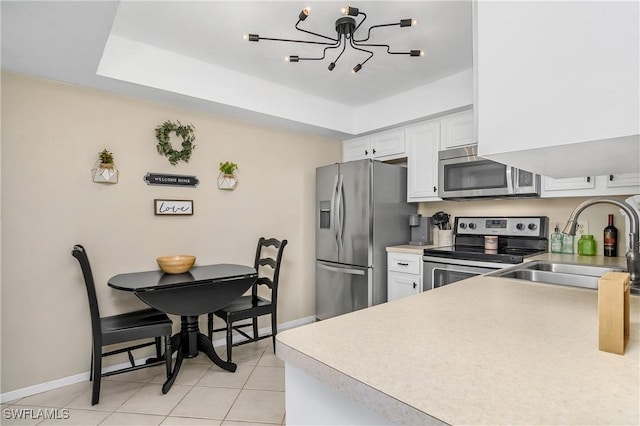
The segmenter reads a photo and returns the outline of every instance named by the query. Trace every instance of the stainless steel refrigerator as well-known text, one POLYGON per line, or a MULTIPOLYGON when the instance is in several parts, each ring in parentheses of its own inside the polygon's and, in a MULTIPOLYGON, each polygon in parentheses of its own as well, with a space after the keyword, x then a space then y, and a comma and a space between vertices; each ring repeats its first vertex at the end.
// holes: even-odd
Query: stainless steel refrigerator
POLYGON ((323 320, 387 301, 386 256, 386 247, 390 245, 406 244, 410 238, 409 215, 417 212, 417 205, 407 203, 406 187, 407 183, 406 167, 366 159, 321 167, 316 169, 316 320, 323 320))

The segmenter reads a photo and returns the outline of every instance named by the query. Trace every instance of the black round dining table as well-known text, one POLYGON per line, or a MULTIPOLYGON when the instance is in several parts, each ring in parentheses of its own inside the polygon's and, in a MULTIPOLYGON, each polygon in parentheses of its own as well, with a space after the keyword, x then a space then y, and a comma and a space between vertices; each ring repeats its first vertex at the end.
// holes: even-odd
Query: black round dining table
POLYGON ((163 385, 162 392, 167 393, 175 381, 184 358, 196 357, 200 351, 205 353, 213 363, 227 371, 235 372, 237 367, 234 363, 222 360, 217 354, 210 339, 199 330, 199 315, 210 313, 222 308, 246 292, 257 279, 257 271, 251 266, 232 264, 215 264, 211 265, 197 266, 182 274, 167 274, 159 270, 119 274, 108 279, 108 285, 115 289, 132 292, 146 304, 168 314, 181 316, 181 330, 171 337, 171 353, 164 356, 170 356, 177 351, 176 362, 170 376, 163 385))

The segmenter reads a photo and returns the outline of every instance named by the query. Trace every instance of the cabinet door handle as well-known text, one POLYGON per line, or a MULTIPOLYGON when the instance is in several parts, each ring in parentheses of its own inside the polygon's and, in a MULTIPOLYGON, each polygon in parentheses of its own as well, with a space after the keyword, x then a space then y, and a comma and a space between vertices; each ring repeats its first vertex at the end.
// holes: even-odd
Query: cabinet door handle
POLYGON ((376 150, 374 148, 372 151, 373 154, 376 154, 376 150))
POLYGON ((368 150, 365 150, 365 155, 368 155, 368 150))
POLYGON ((610 174, 612 175, 609 175, 609 181, 613 181, 614 179, 614 175, 610 174))
POLYGON ((586 176, 586 180, 589 184, 591 180, 591 178, 589 175, 587 178, 586 176))
POLYGON ((433 192, 436 193, 437 192, 437 188, 435 185, 433 188, 433 192))
POLYGON ((398 262, 397 264, 400 266, 406 266, 410 265, 408 263, 398 262))
POLYGON ((413 283, 413 288, 416 289, 417 287, 417 285, 414 281, 413 283))

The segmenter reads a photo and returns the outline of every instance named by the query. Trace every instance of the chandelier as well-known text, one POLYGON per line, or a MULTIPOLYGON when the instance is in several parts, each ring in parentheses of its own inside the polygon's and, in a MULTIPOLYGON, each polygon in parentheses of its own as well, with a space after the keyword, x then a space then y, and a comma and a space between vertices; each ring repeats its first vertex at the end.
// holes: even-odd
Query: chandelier
POLYGON ((365 60, 353 67, 352 72, 356 73, 375 55, 370 48, 386 48, 386 53, 394 55, 406 55, 414 57, 425 55, 421 50, 412 50, 404 52, 392 51, 388 44, 376 43, 366 43, 370 38, 372 30, 379 28, 395 26, 404 27, 411 27, 417 23, 411 19, 403 19, 398 22, 371 26, 367 31, 366 37, 357 39, 356 33, 368 16, 355 7, 346 7, 342 9, 343 17, 338 18, 335 22, 336 37, 332 37, 320 34, 300 28, 300 24, 308 18, 311 9, 307 7, 300 12, 295 28, 299 31, 324 39, 313 41, 264 37, 254 34, 244 35, 245 40, 256 42, 263 40, 310 44, 325 46, 320 57, 302 57, 295 55, 286 56, 285 60, 289 62, 297 62, 305 60, 324 60, 328 50, 342 48, 339 54, 328 66, 329 72, 335 68, 338 61, 345 51, 348 45, 355 50, 368 54, 365 60), (359 23, 354 17, 362 17, 359 23))

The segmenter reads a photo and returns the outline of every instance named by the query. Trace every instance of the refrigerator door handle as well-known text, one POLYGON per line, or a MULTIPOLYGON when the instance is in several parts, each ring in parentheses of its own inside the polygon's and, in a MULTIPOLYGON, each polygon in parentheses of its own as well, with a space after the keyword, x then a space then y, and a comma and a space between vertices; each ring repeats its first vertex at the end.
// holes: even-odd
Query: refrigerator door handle
POLYGON ((338 179, 339 175, 336 173, 333 186, 333 191, 331 201, 330 225, 336 247, 336 250, 338 250, 338 228, 336 224, 337 213, 336 212, 336 199, 338 188, 338 179))
POLYGON ((318 266, 319 267, 333 272, 344 273, 355 275, 365 275, 365 271, 363 270, 356 269, 350 268, 345 268, 330 266, 323 263, 319 263, 318 266))
POLYGON ((339 251, 343 249, 344 218, 343 209, 344 176, 341 172, 337 186, 336 217, 337 215, 337 243, 339 247, 339 251))

